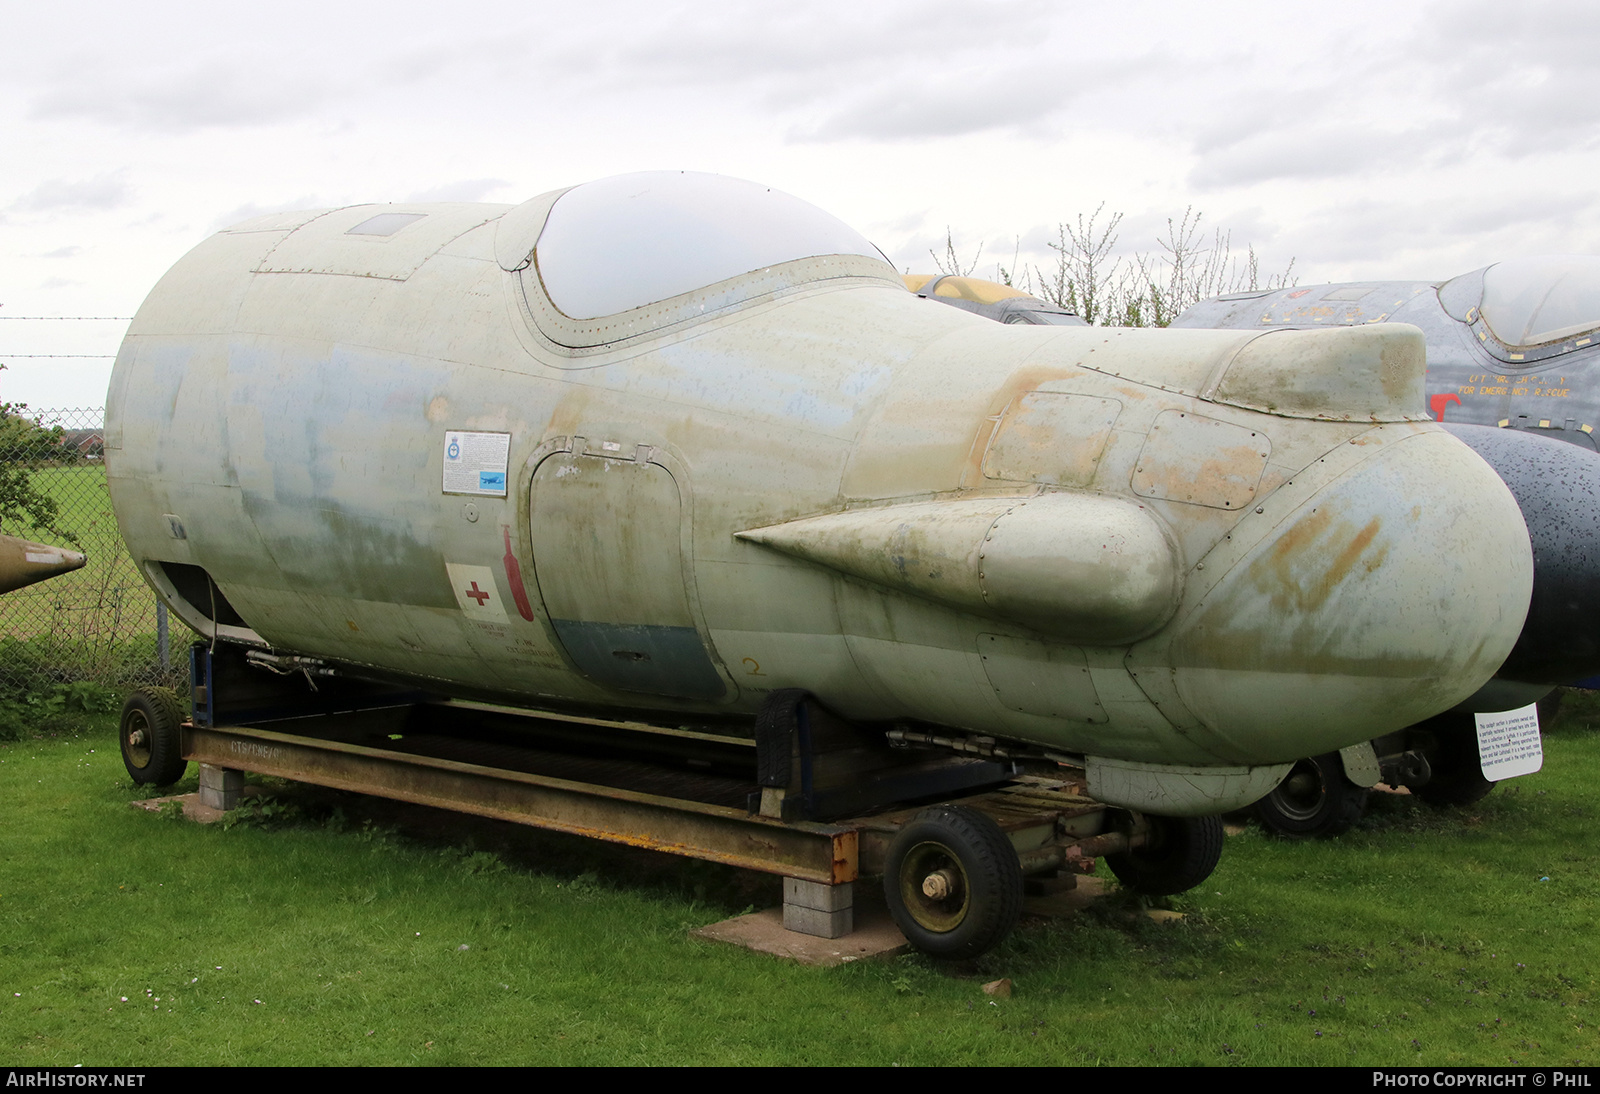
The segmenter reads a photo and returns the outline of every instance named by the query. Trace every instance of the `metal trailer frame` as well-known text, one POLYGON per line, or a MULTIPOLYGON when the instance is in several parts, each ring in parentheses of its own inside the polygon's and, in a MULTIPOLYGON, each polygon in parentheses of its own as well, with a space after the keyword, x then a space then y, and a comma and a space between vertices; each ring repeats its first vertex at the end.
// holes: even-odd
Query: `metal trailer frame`
POLYGON ((1007 765, 957 756, 928 761, 928 751, 889 747, 880 730, 869 736, 801 703, 799 719, 775 751, 770 730, 766 742, 676 727, 438 697, 346 677, 317 662, 196 643, 191 652, 193 717, 176 726, 182 759, 201 764, 201 802, 224 811, 238 806, 245 771, 419 804, 784 876, 786 928, 833 939, 852 931, 855 881, 888 872, 895 839, 904 826, 926 815, 929 801, 983 814, 1004 834, 1021 875, 1057 875, 1056 886, 1069 887, 1071 874, 1092 872, 1095 858, 1138 849, 1149 831, 1145 818, 1090 800, 1080 779, 1026 774, 1007 765), (744 808, 426 754, 389 744, 418 712, 431 716, 525 719, 530 730, 569 735, 574 745, 593 734, 627 735, 666 755, 697 749, 747 750, 752 769, 760 754, 761 781, 744 808), (801 814, 818 805, 865 807, 843 819, 813 820, 801 814))

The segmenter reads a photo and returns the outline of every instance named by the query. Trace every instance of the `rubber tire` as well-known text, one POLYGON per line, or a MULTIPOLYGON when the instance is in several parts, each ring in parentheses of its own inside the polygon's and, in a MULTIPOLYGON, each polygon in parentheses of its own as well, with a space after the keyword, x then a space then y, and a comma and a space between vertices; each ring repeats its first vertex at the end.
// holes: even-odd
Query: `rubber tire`
POLYGON ((1340 753, 1334 752, 1304 759, 1296 763, 1287 777, 1271 792, 1250 808, 1262 828, 1279 836, 1289 838, 1330 837, 1347 831, 1363 816, 1369 789, 1352 784, 1345 775, 1340 753))
POLYGON ((1158 896, 1174 895, 1196 887, 1210 876, 1220 860, 1224 837, 1223 825, 1220 816, 1196 817, 1169 817, 1146 815, 1152 828, 1145 844, 1132 850, 1104 856, 1104 860, 1124 887, 1143 895, 1158 896))
POLYGON ((1483 776, 1478 751, 1475 723, 1471 715, 1453 717, 1433 734, 1438 745, 1427 756, 1433 773, 1426 784, 1410 787, 1412 793, 1433 807, 1454 807, 1471 805, 1486 797, 1496 784, 1483 776))
POLYGON ((801 706, 811 698, 811 693, 803 689, 780 689, 769 694, 760 706, 755 727, 757 754, 757 780, 759 786, 784 788, 792 782, 792 760, 801 706))
POLYGON ((943 806, 922 811, 903 827, 889 848, 884 879, 885 894, 890 914, 909 942, 921 952, 944 959, 973 959, 998 945, 1012 930, 1020 916, 1022 897, 1021 866, 1010 840, 993 819, 980 812, 959 806, 943 806), (958 892, 945 900, 933 900, 922 893, 922 879, 939 869, 951 869, 959 879, 958 892))
POLYGON ((184 717, 176 692, 165 688, 149 688, 134 692, 123 705, 119 730, 122 755, 126 769, 136 784, 160 786, 171 785, 182 777, 188 765, 182 754, 181 727, 184 717))

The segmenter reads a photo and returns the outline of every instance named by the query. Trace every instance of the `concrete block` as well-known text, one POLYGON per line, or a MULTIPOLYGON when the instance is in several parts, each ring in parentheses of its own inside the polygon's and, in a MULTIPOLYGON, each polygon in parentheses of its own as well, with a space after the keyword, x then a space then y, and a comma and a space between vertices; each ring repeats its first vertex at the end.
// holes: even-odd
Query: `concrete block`
POLYGON ((763 787, 761 793, 760 815, 775 819, 781 819, 783 815, 783 805, 786 793, 783 788, 771 787, 763 787))
POLYGON ((836 885, 785 877, 784 882, 784 903, 786 907, 792 905, 831 913, 853 907, 853 882, 836 885))
POLYGON ((841 938, 853 931, 853 883, 833 885, 793 878, 784 878, 784 926, 787 930, 823 938, 841 938))
POLYGON ((201 804, 210 808, 225 811, 237 808, 244 785, 243 772, 207 764, 200 764, 199 794, 201 804))
POLYGON ((839 911, 829 912, 785 903, 783 911, 783 925, 786 930, 815 937, 834 939, 844 937, 853 931, 853 908, 847 907, 839 911))

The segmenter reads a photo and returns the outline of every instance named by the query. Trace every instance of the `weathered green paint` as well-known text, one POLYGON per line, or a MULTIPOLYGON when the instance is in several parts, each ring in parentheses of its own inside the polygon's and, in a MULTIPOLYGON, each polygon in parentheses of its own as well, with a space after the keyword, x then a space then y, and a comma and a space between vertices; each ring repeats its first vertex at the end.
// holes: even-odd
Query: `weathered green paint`
MULTIPOLYGON (((118 358, 108 401, 106 460, 118 521, 135 559, 204 566, 250 626, 220 633, 484 698, 714 715, 752 713, 769 690, 800 686, 855 720, 908 718, 1111 763, 1173 765, 1231 787, 1241 766, 1282 764, 1416 722, 1475 691, 1513 645, 1527 607, 1532 560, 1514 501, 1490 469, 1422 414, 1420 340, 1406 328, 1285 334, 1004 326, 914 297, 886 264, 847 255, 782 264, 619 316, 578 322, 556 312, 527 258, 553 194, 521 206, 418 205, 275 214, 215 235, 174 266, 139 311, 118 358), (510 434, 507 496, 469 498, 441 491, 445 430, 510 434), (664 628, 660 656, 680 659, 687 685, 596 667, 630 628, 664 628), (425 213, 426 233, 350 237, 349 227, 381 211, 425 213), (447 563, 490 570, 495 589, 455 589, 447 563), (473 618, 461 596, 492 591, 505 619, 473 618)), ((178 616, 208 634, 210 621, 163 588, 178 616)))

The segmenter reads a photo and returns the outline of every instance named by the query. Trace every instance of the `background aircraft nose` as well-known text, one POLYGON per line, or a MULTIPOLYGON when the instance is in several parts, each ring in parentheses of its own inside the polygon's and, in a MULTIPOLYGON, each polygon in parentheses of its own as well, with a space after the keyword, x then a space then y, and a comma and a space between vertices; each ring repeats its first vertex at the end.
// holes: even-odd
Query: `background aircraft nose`
POLYGON ((0 592, 9 592, 46 579, 78 569, 85 565, 86 556, 78 551, 32 542, 7 535, 0 535, 0 592))
POLYGON ((1496 676, 1500 679, 1539 684, 1561 684, 1600 674, 1600 455, 1572 444, 1524 432, 1485 426, 1447 424, 1445 428, 1477 452, 1507 484, 1521 509, 1532 544, 1534 567, 1533 591, 1529 611, 1517 643, 1496 676))

